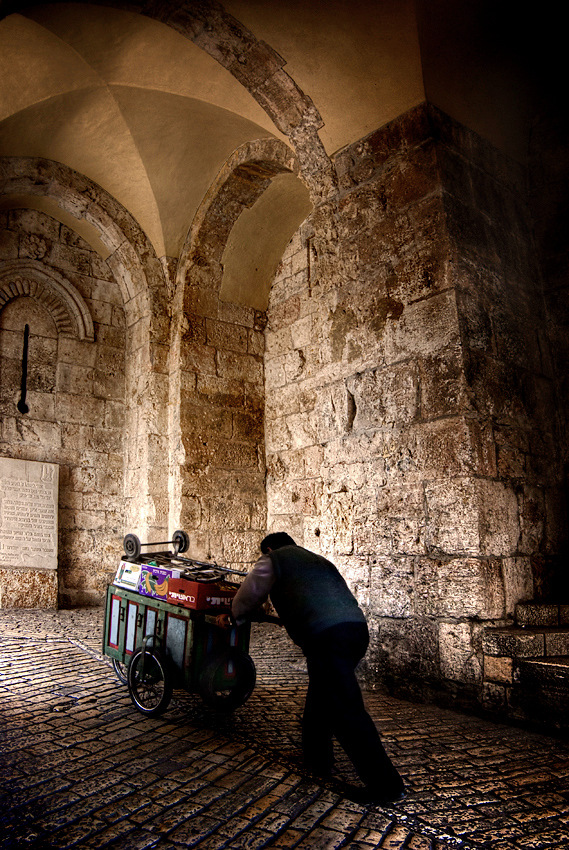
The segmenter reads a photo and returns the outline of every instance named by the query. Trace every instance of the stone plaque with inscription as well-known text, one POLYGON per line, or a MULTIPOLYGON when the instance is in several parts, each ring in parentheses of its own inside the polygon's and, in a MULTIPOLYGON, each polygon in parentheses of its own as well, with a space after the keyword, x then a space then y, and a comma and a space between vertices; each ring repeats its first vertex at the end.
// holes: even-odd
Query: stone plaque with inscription
POLYGON ((56 464, 7 458, 0 458, 0 568, 25 568, 39 570, 56 570, 58 557, 58 490, 59 468, 56 464))

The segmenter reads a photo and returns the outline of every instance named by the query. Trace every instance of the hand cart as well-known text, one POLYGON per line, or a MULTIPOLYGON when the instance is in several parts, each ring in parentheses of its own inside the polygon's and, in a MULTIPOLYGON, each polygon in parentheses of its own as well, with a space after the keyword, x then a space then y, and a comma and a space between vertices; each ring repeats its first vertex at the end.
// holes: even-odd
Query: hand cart
POLYGON ((182 556, 189 546, 189 539, 185 532, 176 531, 171 542, 142 544, 134 534, 124 537, 124 555, 114 581, 107 589, 103 644, 103 653, 111 658, 117 676, 128 688, 131 699, 137 710, 148 716, 157 716, 166 710, 175 687, 199 694, 207 705, 216 710, 231 711, 243 704, 253 691, 256 677, 255 666, 249 655, 250 625, 224 627, 219 624, 219 615, 228 613, 238 585, 227 580, 226 574, 247 574, 182 556), (142 547, 171 545, 173 550, 142 553, 142 547))

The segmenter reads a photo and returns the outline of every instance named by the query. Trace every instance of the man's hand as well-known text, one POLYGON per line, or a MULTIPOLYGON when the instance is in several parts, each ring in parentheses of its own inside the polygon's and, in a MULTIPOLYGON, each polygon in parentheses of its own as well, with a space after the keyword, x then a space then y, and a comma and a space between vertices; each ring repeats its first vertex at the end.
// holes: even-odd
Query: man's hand
POLYGON ((232 627, 232 623, 229 614, 225 613, 220 613, 222 614, 217 615, 215 623, 217 627, 227 629, 232 627))

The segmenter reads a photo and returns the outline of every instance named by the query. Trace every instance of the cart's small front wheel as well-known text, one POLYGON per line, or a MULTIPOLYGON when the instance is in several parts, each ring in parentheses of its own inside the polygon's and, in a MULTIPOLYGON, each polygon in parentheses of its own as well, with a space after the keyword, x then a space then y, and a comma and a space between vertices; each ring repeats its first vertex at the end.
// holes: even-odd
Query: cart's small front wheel
POLYGON ((117 659, 113 658, 112 663, 115 673, 117 677, 122 684, 128 684, 127 669, 127 665, 117 659))
POLYGON ((206 660, 198 678, 198 689, 201 697, 208 706, 216 710, 225 711, 231 711, 240 706, 248 699, 254 689, 256 678, 255 666, 249 655, 235 647, 229 647, 205 659, 206 660))
POLYGON ((147 716, 158 716, 168 707, 173 691, 173 684, 171 675, 160 653, 154 649, 145 649, 139 648, 133 653, 128 668, 128 688, 132 702, 139 711, 147 716))

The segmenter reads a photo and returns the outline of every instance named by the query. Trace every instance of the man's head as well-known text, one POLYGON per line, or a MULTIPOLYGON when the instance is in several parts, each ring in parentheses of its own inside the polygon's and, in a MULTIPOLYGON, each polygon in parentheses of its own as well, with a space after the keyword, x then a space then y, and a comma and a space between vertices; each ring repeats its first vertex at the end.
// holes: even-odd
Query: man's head
POLYGON ((264 555, 271 551, 290 545, 296 545, 295 541, 285 532, 277 532, 270 534, 263 539, 261 543, 261 550, 264 555))

